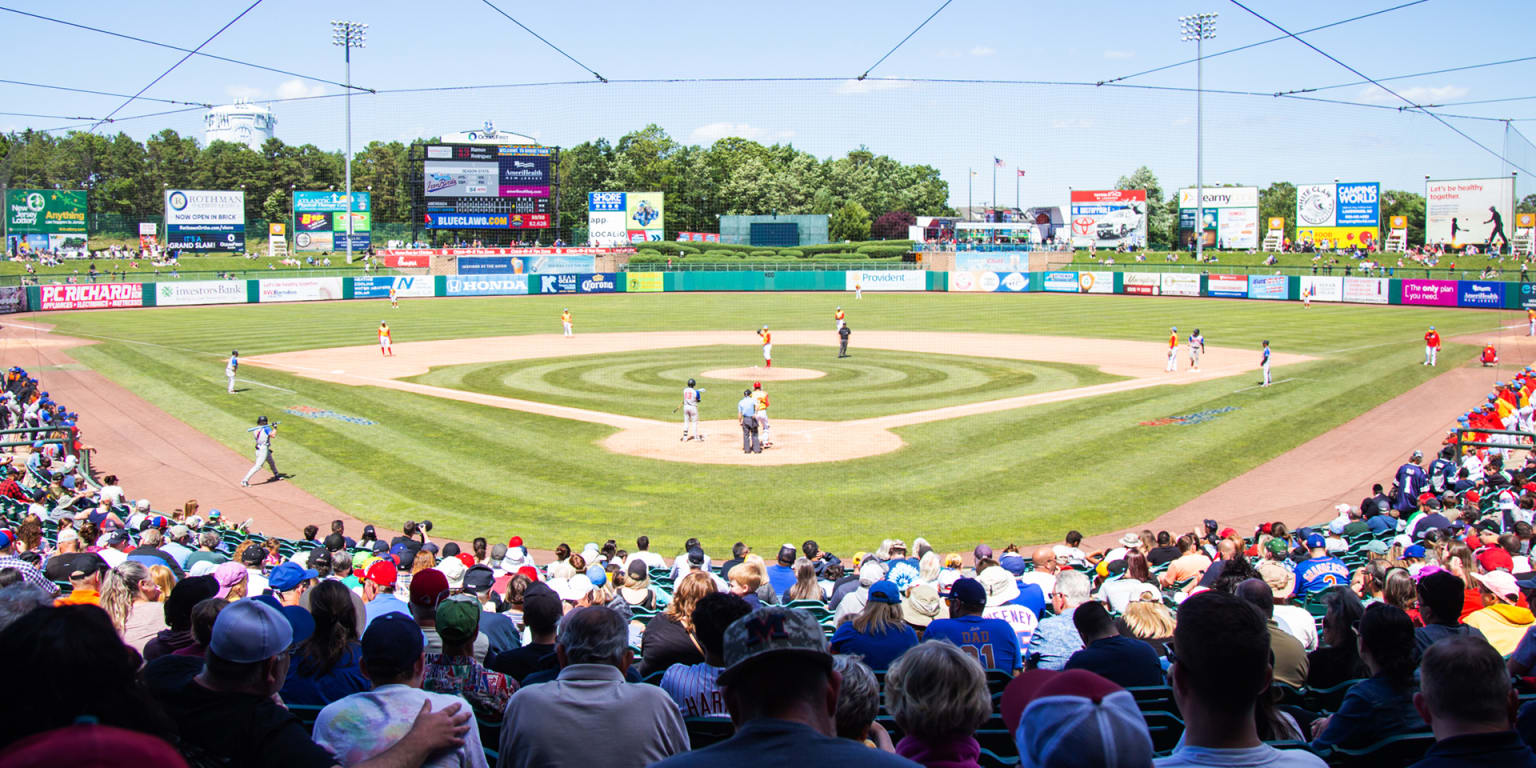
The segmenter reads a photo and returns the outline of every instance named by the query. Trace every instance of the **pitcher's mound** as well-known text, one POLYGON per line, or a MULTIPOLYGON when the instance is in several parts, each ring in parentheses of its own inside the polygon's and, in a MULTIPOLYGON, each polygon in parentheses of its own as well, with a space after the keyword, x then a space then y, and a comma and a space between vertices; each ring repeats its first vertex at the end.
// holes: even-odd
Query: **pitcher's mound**
POLYGON ((757 367, 746 367, 742 368, 719 369, 702 372, 700 376, 706 378, 745 381, 787 381, 812 379, 826 376, 825 372, 812 369, 780 367, 771 368, 757 367))
POLYGON ((626 428, 601 441, 602 446, 612 452, 661 460, 705 464, 787 465, 851 460, 896 451, 906 445, 900 436, 885 429, 862 422, 830 422, 784 419, 776 419, 771 423, 774 446, 758 454, 743 454, 741 430, 737 422, 721 420, 703 422, 700 427, 708 435, 705 441, 681 441, 680 423, 646 425, 626 428))

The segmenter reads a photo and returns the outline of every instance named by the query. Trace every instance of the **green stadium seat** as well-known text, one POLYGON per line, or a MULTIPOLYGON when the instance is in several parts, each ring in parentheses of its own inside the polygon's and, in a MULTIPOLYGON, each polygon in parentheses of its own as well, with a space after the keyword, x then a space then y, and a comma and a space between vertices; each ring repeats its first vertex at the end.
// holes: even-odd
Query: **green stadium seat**
POLYGON ((1161 753, 1172 749, 1176 746, 1184 731, 1184 722, 1175 713, 1164 711, 1142 711, 1145 720, 1152 740, 1154 752, 1161 753))
POLYGON ((729 718, 719 717, 691 717, 685 719, 685 727, 689 736, 690 745, 692 749, 697 749, 715 744, 729 739, 735 732, 734 724, 729 718))
POLYGON ((1303 707, 1318 714, 1337 712, 1350 688, 1361 681, 1357 679, 1345 681, 1331 687, 1320 689, 1307 689, 1304 695, 1305 703, 1303 707))
POLYGON ((1356 749, 1335 748, 1327 757, 1329 764, 1335 768, 1378 768, 1382 766, 1405 766, 1422 759, 1429 747, 1436 742, 1433 733, 1426 733, 1402 734, 1384 739, 1364 748, 1356 749))
POLYGON ((319 713, 323 709, 323 705, 307 705, 289 704, 287 707, 291 713, 296 716, 307 730, 312 730, 319 713))
POLYGON ((1010 755, 999 754, 983 747, 978 758, 978 765, 982 768, 1011 768, 1020 764, 1020 758, 1016 755, 1010 755))

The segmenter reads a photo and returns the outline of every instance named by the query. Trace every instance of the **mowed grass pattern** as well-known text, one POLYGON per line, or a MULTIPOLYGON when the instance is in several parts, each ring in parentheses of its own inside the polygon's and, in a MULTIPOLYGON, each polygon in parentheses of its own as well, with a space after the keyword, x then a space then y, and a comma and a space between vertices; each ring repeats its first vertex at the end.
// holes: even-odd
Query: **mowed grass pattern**
MULTIPOLYGON (((1090 366, 866 349, 844 359, 837 359, 834 348, 809 345, 774 345, 776 368, 803 368, 824 372, 821 378, 766 383, 777 418, 850 420, 1097 384, 1120 379, 1090 366)), ((701 409, 701 419, 734 419, 736 401, 749 382, 706 377, 702 371, 746 366, 757 354, 757 348, 740 346, 704 346, 698 347, 440 367, 410 380, 420 383, 653 419, 668 419, 681 400, 681 388, 690 377, 706 390, 701 409)))
MULTIPOLYGON (((977 542, 1041 541, 1074 527, 1087 533, 1132 527, 1474 356, 1473 346, 1448 345, 1438 370, 1420 367, 1423 329, 1434 323, 1445 337, 1484 330, 1493 341, 1515 313, 1279 303, 1096 296, 868 295, 859 303, 837 294, 683 294, 405 301, 395 313, 383 302, 166 309, 43 315, 62 332, 108 340, 72 354, 245 456, 250 450, 245 430, 259 413, 282 419, 278 459, 299 485, 361 519, 396 525, 403 519, 433 519, 441 536, 456 537, 523 535, 534 547, 647 533, 665 551, 696 535, 717 551, 740 539, 760 549, 811 536, 839 553, 869 548, 886 535, 925 536, 942 549, 967 549, 977 542), (773 467, 698 466, 615 455, 595 446, 610 430, 599 426, 373 388, 335 385, 248 366, 240 377, 295 392, 248 386, 235 398, 223 393, 223 355, 373 343, 372 328, 386 317, 400 340, 558 332, 558 309, 570 305, 581 330, 741 329, 745 338, 764 322, 780 329, 829 329, 837 302, 849 310, 856 355, 859 329, 1011 332, 1162 340, 1169 326, 1200 327, 1211 344, 1254 349, 1266 337, 1280 350, 1320 356, 1317 362, 1277 368, 1276 379, 1296 379, 1268 390, 1248 390, 1258 375, 1145 390, 902 428, 908 447, 893 454, 832 464, 773 467), (1197 426, 1140 427, 1138 422, 1230 406, 1239 409, 1197 426), (299 404, 375 420, 375 427, 301 418, 282 411, 299 404)), ((915 399, 911 411, 932 406, 915 399)))

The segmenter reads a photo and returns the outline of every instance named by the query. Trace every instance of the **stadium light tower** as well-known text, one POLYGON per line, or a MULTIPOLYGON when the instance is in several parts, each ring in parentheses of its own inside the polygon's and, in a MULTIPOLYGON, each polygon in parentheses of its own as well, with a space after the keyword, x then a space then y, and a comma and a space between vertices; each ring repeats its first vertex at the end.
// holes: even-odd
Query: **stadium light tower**
POLYGON ((1215 24, 1218 13, 1210 12, 1179 17, 1181 40, 1185 42, 1194 41, 1197 45, 1197 216, 1195 225, 1196 260, 1203 260, 1203 235, 1204 231, 1203 202, 1203 41, 1215 38, 1215 24))
POLYGON ((347 238, 346 247, 346 261, 349 265, 353 260, 353 208, 351 162, 352 157, 351 134, 351 119, 350 101, 352 89, 350 81, 350 51, 354 48, 365 48, 367 24, 355 22, 332 20, 333 36, 333 44, 344 48, 344 56, 346 64, 346 92, 345 96, 346 114, 345 191, 347 200, 346 223, 347 238))

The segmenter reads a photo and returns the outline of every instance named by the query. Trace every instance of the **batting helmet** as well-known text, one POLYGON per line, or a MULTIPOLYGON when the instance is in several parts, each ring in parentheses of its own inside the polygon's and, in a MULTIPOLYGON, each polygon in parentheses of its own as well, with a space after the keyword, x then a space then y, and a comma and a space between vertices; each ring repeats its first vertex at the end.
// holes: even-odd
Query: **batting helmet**
POLYGON ((232 350, 232 353, 230 353, 234 356, 238 356, 238 350, 232 350))
POLYGON ((695 386, 696 383, 694 378, 689 378, 687 381, 687 386, 691 388, 695 386))
POLYGON ((263 415, 258 417, 257 422, 256 420, 257 425, 267 425, 268 421, 267 417, 263 415))
POLYGON ((762 386, 760 382, 755 381, 753 384, 753 388, 756 389, 761 389, 762 386))

